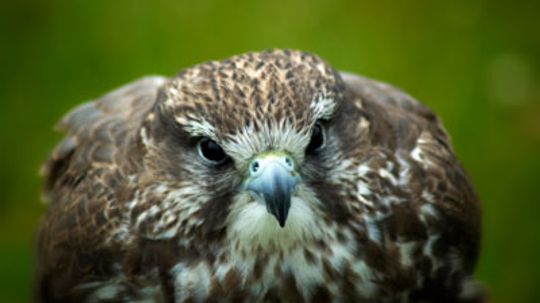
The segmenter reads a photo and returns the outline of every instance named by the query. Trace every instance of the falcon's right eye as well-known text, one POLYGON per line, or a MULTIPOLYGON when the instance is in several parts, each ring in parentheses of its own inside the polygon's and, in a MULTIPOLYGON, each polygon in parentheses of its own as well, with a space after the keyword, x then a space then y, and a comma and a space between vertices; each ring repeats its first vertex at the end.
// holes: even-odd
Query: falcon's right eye
POLYGON ((211 164, 217 165, 222 163, 226 161, 228 157, 220 146, 216 142, 212 140, 207 138, 203 138, 198 142, 197 147, 199 155, 203 160, 211 164))

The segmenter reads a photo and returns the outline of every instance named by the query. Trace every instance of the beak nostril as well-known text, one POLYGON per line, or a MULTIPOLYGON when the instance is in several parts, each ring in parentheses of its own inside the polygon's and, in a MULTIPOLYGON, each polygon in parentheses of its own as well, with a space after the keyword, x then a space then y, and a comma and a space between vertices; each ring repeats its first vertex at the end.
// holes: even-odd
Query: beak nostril
POLYGON ((291 168, 293 167, 293 163, 290 157, 285 157, 285 162, 287 166, 291 168))
POLYGON ((255 173, 259 170, 260 166, 259 162, 257 161, 253 161, 251 165, 251 170, 254 174, 255 173))

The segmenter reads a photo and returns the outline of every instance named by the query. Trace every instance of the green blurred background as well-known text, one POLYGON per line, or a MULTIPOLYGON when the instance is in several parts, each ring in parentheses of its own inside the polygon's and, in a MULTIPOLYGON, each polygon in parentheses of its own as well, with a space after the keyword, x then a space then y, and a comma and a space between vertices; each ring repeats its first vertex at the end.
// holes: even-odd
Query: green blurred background
POLYGON ((477 275, 491 290, 493 302, 540 302, 540 230, 538 222, 540 199, 540 28, 537 21, 540 4, 526 1, 287 1, 75 1, 26 1, 3 1, 0 5, 0 131, 0 302, 27 302, 31 297, 32 250, 34 229, 45 208, 40 202, 39 165, 60 137, 52 131, 53 124, 68 110, 79 103, 96 97, 117 86, 147 74, 172 75, 180 69, 205 60, 222 58, 247 51, 275 47, 295 48, 315 52, 339 69, 352 71, 389 82, 402 88, 428 105, 440 115, 452 137, 457 154, 472 177, 484 209, 484 240, 477 275))

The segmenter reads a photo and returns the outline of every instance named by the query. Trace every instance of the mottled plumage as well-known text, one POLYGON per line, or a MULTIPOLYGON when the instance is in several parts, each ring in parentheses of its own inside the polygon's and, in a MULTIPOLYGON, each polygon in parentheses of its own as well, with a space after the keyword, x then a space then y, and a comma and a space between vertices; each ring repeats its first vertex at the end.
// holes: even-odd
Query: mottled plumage
POLYGON ((58 125, 67 134, 44 165, 45 195, 49 208, 39 230, 36 282, 36 299, 45 302, 105 302, 128 301, 185 302, 480 302, 483 294, 472 279, 478 252, 480 233, 480 208, 469 180, 452 151, 449 140, 436 115, 408 95, 388 85, 347 73, 339 73, 315 55, 296 51, 276 50, 241 55, 222 61, 212 61, 189 68, 170 78, 147 76, 73 110, 58 125))

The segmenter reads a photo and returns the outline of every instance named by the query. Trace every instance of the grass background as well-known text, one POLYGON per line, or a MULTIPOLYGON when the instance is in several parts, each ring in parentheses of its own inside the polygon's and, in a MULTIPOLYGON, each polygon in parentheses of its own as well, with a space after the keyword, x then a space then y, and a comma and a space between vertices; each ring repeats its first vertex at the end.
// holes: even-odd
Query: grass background
POLYGON ((31 298, 32 249, 34 228, 45 208, 40 202, 38 168, 60 136, 52 131, 52 125, 70 108, 140 76, 150 74, 172 75, 180 69, 205 60, 222 58, 246 51, 277 47, 295 48, 315 52, 339 69, 352 71, 392 83, 411 93, 438 113, 452 136, 455 150, 472 177, 484 209, 484 239, 477 277, 490 288, 494 302, 540 302, 540 230, 538 222, 540 203, 540 33, 537 21, 540 3, 529 1, 480 0, 442 1, 321 1, 317 0, 235 1, 141 1, 135 0, 53 1, 3 1, 0 5, 0 236, 0 302, 28 302, 31 298))

